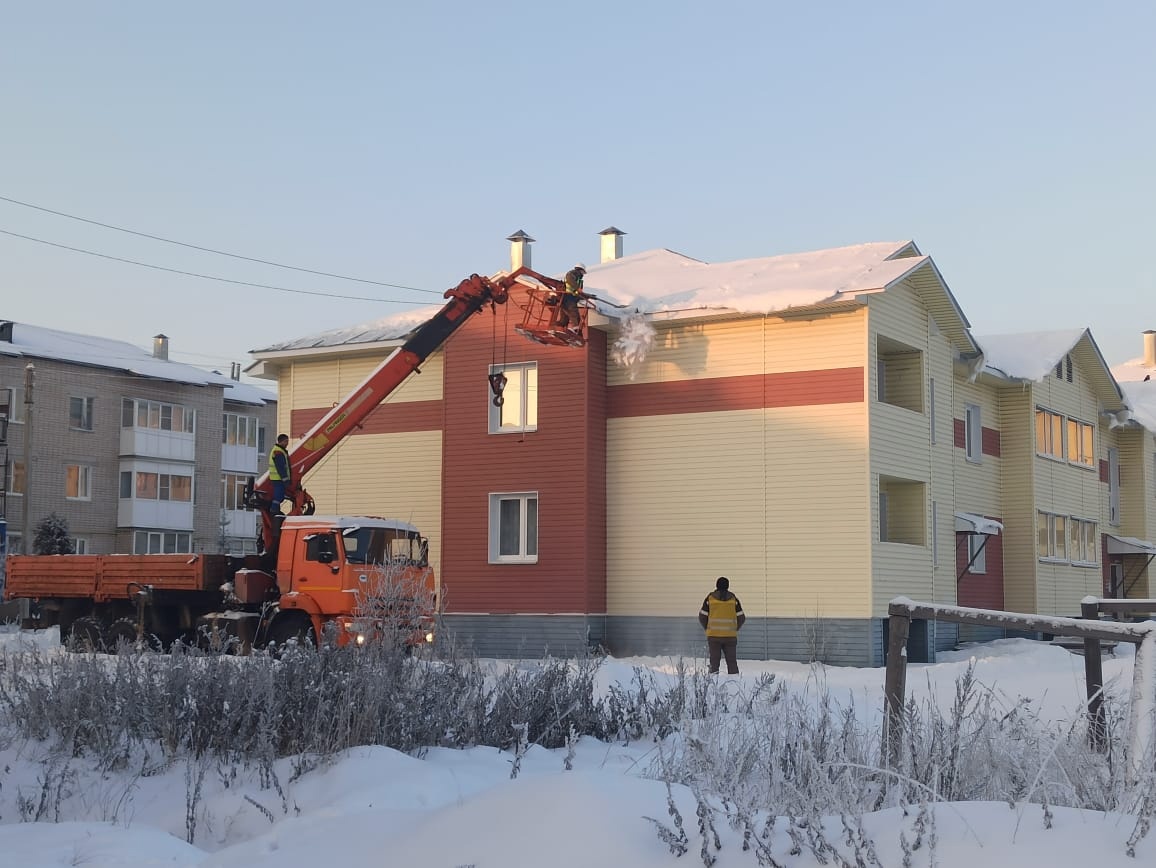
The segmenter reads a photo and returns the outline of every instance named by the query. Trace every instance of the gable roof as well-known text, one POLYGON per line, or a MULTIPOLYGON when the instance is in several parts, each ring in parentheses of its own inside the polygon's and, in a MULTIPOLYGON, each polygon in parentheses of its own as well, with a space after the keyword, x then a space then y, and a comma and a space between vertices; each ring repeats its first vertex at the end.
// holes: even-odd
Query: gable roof
MULTIPOLYGON (((645 314, 663 314, 665 319, 728 313, 767 314, 834 304, 859 303, 859 296, 880 292, 908 278, 947 333, 965 348, 973 349, 966 319, 929 257, 922 255, 912 241, 867 243, 818 251, 710 264, 667 249, 650 250, 591 266, 584 279, 587 290, 610 304, 597 304, 599 311, 610 318, 622 316, 618 304, 645 314)), ((251 351, 259 355, 400 341, 441 308, 431 305, 352 326, 309 335, 251 351)))
POLYGON ((1116 412, 1126 407, 1123 394, 1088 328, 1056 331, 1031 332, 1000 335, 977 336, 976 340, 983 353, 983 372, 1006 379, 1022 382, 1040 382, 1050 375, 1061 361, 1070 353, 1085 372, 1093 388, 1104 404, 1104 409, 1116 412))

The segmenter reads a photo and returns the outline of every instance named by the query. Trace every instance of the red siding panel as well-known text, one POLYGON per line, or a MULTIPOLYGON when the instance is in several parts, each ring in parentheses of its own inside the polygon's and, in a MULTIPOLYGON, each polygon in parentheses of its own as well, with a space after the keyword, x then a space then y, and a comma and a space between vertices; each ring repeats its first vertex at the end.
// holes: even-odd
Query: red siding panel
POLYGON ((954 441, 954 446, 958 448, 966 448, 966 440, 965 421, 961 419, 953 419, 954 441))
POLYGON ((508 304, 497 310, 497 330, 488 312, 464 325, 445 348, 442 520, 443 538, 441 565, 445 605, 450 613, 604 614, 606 597, 605 530, 606 467, 605 334, 592 329, 587 348, 549 347, 533 343, 513 331, 522 293, 515 289, 508 304), (500 362, 536 361, 538 368, 538 430, 516 434, 488 434, 489 388, 486 374, 495 358, 500 362), (533 564, 488 564, 490 493, 538 492, 538 562, 533 564))
MULTIPOLYGON (((352 432, 353 437, 360 434, 376 434, 440 430, 443 424, 444 403, 441 399, 424 401, 389 403, 381 404, 371 412, 361 426, 352 432)), ((302 408, 291 411, 291 438, 300 438, 332 408, 302 408)))
POLYGON ((864 373, 862 367, 806 371, 622 385, 609 388, 607 417, 614 418, 701 412, 714 412, 750 409, 860 402, 864 400, 864 373))
POLYGON ((983 427, 981 431, 981 445, 982 453, 994 457, 1001 457, 1001 440, 999 431, 991 428, 983 427))
POLYGON ((1099 481, 1105 484, 1110 484, 1110 473, 1108 460, 1099 460, 1099 481))
MULTIPOLYGON (((1002 535, 989 535, 985 550, 985 572, 981 574, 963 573, 957 584, 958 606, 1000 610, 1004 610, 1004 574, 1002 550, 1002 535)), ((956 575, 960 576, 968 562, 967 533, 956 533, 956 575)), ((987 515, 988 518, 1001 519, 987 515)))

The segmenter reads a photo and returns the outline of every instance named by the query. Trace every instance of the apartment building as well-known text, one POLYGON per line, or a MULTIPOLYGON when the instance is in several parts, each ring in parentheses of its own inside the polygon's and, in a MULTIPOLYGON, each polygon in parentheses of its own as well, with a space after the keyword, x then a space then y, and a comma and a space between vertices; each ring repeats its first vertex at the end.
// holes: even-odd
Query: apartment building
MULTIPOLYGON (((450 631, 486 655, 541 654, 597 645, 622 654, 697 654, 703 643, 694 613, 717 576, 727 574, 747 613, 739 655, 877 666, 886 648, 886 604, 897 595, 940 603, 1071 615, 1085 593, 1147 589, 1146 564, 1129 546, 1150 546, 1156 509, 1127 462, 1140 461, 1156 474, 1156 451, 1086 329, 1029 341, 977 337, 934 262, 909 241, 879 243, 711 265, 664 249, 623 256, 621 231, 606 230, 600 263, 587 269, 586 288, 609 303, 599 305, 583 348, 541 346, 514 333, 525 298, 515 288, 504 310, 474 318, 366 420, 365 426, 305 480, 322 511, 387 515, 415 522, 429 537, 450 631), (500 369, 509 379, 502 408, 489 401, 488 375, 500 369), (1117 562, 1138 574, 1131 584, 1111 583, 1117 562)), ((412 313, 259 350, 254 371, 279 383, 279 427, 298 438, 400 343, 416 324, 412 313)), ((910 659, 923 661, 967 636, 950 624, 918 624, 911 631, 910 659)), ((530 262, 529 236, 511 235, 511 269, 530 262)))
POLYGON ((262 471, 263 452, 275 420, 275 395, 241 381, 239 363, 226 376, 168 360, 168 338, 156 336, 152 354, 127 343, 20 323, 0 322, 0 419, 7 419, 3 512, 10 552, 29 551, 25 530, 32 534, 38 522, 53 512, 67 520, 76 553, 121 553, 253 551, 256 514, 243 510, 237 496, 245 478, 262 471))

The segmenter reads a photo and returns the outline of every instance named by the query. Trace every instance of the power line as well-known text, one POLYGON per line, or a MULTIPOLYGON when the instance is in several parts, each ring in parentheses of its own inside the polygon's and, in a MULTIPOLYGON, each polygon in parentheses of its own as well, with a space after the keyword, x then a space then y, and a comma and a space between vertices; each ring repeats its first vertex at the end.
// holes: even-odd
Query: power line
MULTIPOLYGON (((365 297, 289 288, 273 285, 243 281, 177 269, 110 255, 71 246, 6 230, 0 228, 0 234, 31 241, 62 249, 106 259, 171 273, 237 285, 274 290, 283 292, 339 299, 399 304, 414 304, 414 301, 365 297)), ((423 292, 433 292, 428 290, 416 290, 423 292)))
POLYGON ((310 269, 238 254, 184 242, 118 226, 52 209, 0 195, 0 200, 9 203, 101 227, 149 239, 200 251, 280 268, 326 277, 392 288, 440 294, 436 291, 310 269))

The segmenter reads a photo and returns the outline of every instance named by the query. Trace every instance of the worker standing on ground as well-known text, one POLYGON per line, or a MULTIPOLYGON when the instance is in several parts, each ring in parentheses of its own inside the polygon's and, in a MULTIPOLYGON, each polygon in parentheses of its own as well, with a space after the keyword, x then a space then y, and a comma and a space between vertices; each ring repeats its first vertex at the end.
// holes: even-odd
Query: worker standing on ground
POLYGON ((558 319, 558 327, 565 328, 576 335, 581 333, 581 320, 579 308, 579 301, 583 296, 583 283, 586 270, 584 264, 580 263, 566 273, 564 280, 564 287, 558 319))
POLYGON ((276 439, 276 443, 270 451, 268 462, 268 470, 269 478, 272 484, 272 496, 268 511, 275 516, 281 514, 281 503, 285 499, 286 487, 291 480, 291 468, 287 448, 290 439, 287 434, 281 433, 276 439))
POLYGON ((745 622, 745 616, 739 599, 729 591, 729 580, 726 576, 717 578, 716 589, 705 598, 698 617, 701 626, 705 629, 708 642, 709 660, 709 672, 715 674, 719 672, 720 658, 725 655, 729 674, 738 674, 737 655, 737 634, 745 622))

